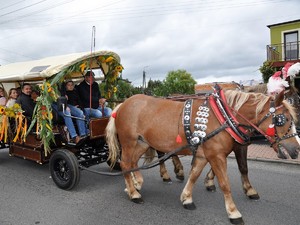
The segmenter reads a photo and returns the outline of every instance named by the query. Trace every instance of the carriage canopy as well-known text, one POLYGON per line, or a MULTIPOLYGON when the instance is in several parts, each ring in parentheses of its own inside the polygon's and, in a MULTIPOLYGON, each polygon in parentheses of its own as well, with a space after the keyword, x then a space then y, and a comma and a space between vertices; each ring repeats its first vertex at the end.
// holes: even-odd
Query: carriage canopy
POLYGON ((96 69, 100 68, 105 76, 117 69, 119 73, 122 69, 121 67, 115 68, 120 65, 120 59, 119 55, 111 51, 97 51, 92 53, 90 52, 74 53, 65 55, 55 56, 45 58, 37 60, 13 63, 1 66, 0 67, 0 82, 5 82, 5 83, 21 81, 40 81, 51 77, 61 72, 65 72, 73 78, 82 77, 82 73, 87 69, 96 69))

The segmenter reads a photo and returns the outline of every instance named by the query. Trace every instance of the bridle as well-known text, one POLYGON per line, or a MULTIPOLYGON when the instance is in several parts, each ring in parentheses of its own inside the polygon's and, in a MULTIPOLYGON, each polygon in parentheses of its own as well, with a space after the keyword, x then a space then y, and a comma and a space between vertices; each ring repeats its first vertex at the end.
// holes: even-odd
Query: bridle
POLYGON ((294 123, 293 119, 291 118, 289 127, 286 133, 281 137, 280 138, 277 131, 277 127, 281 127, 285 125, 288 120, 284 114, 283 113, 275 115, 276 110, 277 110, 283 107, 282 103, 280 106, 275 107, 275 104, 273 100, 270 102, 270 106, 269 111, 256 125, 243 116, 243 115, 236 111, 235 112, 254 128, 256 130, 260 133, 271 143, 271 147, 275 144, 280 144, 281 141, 297 136, 299 134, 295 133, 289 134, 290 130, 291 130, 294 123), (275 132, 274 136, 270 136, 260 128, 264 121, 270 117, 271 115, 272 117, 272 125, 274 126, 275 132))

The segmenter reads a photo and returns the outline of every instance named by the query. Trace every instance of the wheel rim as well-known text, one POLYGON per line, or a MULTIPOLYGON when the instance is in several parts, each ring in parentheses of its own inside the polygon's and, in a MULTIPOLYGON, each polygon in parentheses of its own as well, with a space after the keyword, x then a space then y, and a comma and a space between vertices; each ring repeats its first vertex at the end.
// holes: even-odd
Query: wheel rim
POLYGON ((70 169, 67 163, 64 159, 60 159, 55 161, 53 169, 56 176, 58 178, 63 181, 69 181, 71 177, 71 174, 70 169))

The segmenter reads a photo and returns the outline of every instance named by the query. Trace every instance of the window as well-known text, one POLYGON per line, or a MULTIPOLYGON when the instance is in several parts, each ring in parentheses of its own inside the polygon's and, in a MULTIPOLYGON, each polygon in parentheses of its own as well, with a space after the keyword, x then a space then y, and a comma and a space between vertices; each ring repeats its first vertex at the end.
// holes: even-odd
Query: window
POLYGON ((295 60, 299 58, 298 40, 298 32, 289 32, 284 34, 284 46, 285 60, 295 60))

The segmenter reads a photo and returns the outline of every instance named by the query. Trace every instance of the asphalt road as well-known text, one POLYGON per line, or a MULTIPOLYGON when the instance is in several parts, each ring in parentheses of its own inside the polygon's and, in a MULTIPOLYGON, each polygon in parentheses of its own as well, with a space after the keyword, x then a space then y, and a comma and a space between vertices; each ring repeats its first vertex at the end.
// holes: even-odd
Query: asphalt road
MULTIPOLYGON (((150 225, 154 224, 163 225, 171 224, 178 225, 192 225, 196 224, 207 225, 217 225, 230 224, 224 206, 223 196, 219 188, 215 193, 207 192, 203 184, 205 170, 199 179, 194 189, 194 201, 197 206, 196 210, 190 211, 183 208, 179 199, 180 195, 185 183, 176 182, 170 162, 166 162, 173 180, 172 184, 163 183, 159 175, 157 167, 142 172, 145 180, 141 193, 145 203, 140 205, 131 202, 124 191, 124 177, 115 177, 103 176, 85 171, 81 171, 81 179, 78 186, 69 192, 57 188, 51 179, 47 165, 41 165, 18 158, 8 156, 7 150, 0 150, 0 225, 96 225, 107 224, 136 225, 141 224, 150 225)), ((253 161, 249 162, 251 182, 262 198, 258 201, 250 201, 243 193, 237 167, 234 159, 228 159, 228 170, 231 182, 233 197, 238 208, 242 214, 245 224, 254 225, 270 224, 275 225, 300 225, 300 184, 300 166, 296 165, 269 163, 253 161)), ((191 157, 184 157, 182 160, 187 174, 190 167, 191 157)), ((108 167, 105 163, 98 166, 93 169, 108 171, 108 167)))

